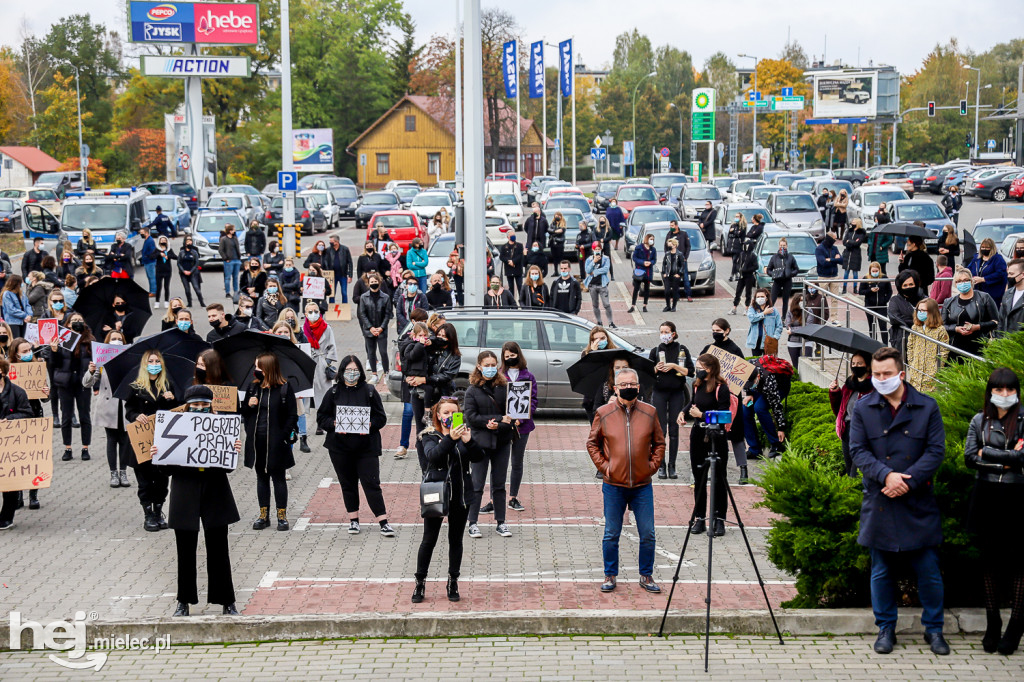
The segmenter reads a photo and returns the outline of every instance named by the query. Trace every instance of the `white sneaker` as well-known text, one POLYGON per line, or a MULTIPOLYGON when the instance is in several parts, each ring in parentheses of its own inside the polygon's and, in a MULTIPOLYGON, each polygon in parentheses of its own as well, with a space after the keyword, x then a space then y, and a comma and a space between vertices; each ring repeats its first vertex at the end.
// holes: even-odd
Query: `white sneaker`
POLYGON ((358 521, 352 520, 350 523, 348 530, 348 534, 360 534, 360 525, 358 521))
POLYGON ((368 381, 371 385, 375 385, 378 383, 379 379, 378 375, 374 373, 369 377, 368 381))
POLYGON ((408 450, 406 447, 398 447, 393 458, 398 459, 403 459, 407 456, 408 450))
POLYGON ((511 537, 512 534, 508 527, 506 523, 502 523, 497 526, 496 531, 501 537, 511 537))
POLYGON ((482 534, 479 529, 478 525, 474 523, 475 524, 470 524, 468 529, 468 533, 471 538, 481 538, 482 534))

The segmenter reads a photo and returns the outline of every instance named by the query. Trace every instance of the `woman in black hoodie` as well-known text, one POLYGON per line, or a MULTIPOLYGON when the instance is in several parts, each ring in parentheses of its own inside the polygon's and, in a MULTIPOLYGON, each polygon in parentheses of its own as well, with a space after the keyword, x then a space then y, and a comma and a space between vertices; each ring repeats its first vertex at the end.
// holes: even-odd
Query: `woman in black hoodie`
POLYGON ((90 460, 89 447, 91 440, 91 389, 83 384, 97 369, 92 360, 92 345, 93 337, 81 314, 76 312, 65 317, 65 326, 82 336, 72 352, 60 346, 57 337, 43 352, 43 356, 52 368, 54 384, 50 398, 59 400, 61 420, 60 424, 64 448, 63 461, 73 460, 72 445, 72 414, 76 405, 80 419, 83 461, 90 460))
POLYGON ((359 497, 358 488, 361 483, 368 504, 380 527, 381 535, 392 538, 395 533, 389 522, 380 483, 380 460, 382 449, 380 431, 388 422, 378 390, 367 384, 362 364, 356 356, 350 355, 342 359, 336 381, 323 400, 317 412, 317 425, 326 432, 325 444, 341 487, 345 506, 349 517, 349 534, 359 534, 359 497))
POLYGON ((183 240, 183 244, 177 259, 177 265, 181 282, 185 291, 188 307, 192 307, 192 290, 194 290, 200 306, 205 308, 205 304, 201 290, 202 281, 201 274, 201 264, 199 251, 194 245, 194 241, 192 235, 186 235, 183 240))
POLYGON ((651 402, 657 410, 659 421, 663 428, 667 428, 669 439, 669 453, 659 470, 658 477, 677 479, 676 464, 679 442, 679 428, 674 417, 687 408, 690 400, 686 377, 693 375, 694 365, 688 349, 678 342, 677 328, 673 322, 666 320, 660 326, 660 344, 651 350, 649 356, 651 361, 656 363, 655 372, 655 383, 651 402))

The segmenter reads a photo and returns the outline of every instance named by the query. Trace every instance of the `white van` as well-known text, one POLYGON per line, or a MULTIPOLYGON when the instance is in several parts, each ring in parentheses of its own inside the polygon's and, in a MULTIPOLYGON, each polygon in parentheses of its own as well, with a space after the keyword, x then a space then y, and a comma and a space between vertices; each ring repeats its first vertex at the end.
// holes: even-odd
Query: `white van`
POLYGON ((520 190, 519 182, 509 180, 493 180, 491 181, 486 181, 484 189, 485 196, 490 195, 506 195, 511 194, 515 196, 520 207, 524 203, 524 198, 520 190))
POLYGON ((44 238, 44 248, 53 253, 57 252, 65 242, 72 247, 76 246, 84 229, 89 229, 97 245, 98 256, 102 257, 115 241, 117 231, 124 231, 129 239, 149 220, 144 200, 150 194, 147 190, 123 189, 68 193, 59 221, 43 208, 37 207, 25 214, 26 220, 23 232, 26 250, 31 249, 35 237, 44 238))

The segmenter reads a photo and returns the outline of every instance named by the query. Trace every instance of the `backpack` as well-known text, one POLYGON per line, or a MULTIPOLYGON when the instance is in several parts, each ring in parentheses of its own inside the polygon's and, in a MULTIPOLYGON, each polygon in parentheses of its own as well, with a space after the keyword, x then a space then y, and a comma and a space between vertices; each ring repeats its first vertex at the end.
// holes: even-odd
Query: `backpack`
POLYGON ((760 371, 775 375, 776 381, 779 393, 780 400, 785 400, 789 395, 791 388, 792 378, 794 374, 794 369, 791 363, 777 356, 762 356, 755 361, 760 371))
MULTIPOLYGON (((725 425, 725 431, 730 432, 735 421, 739 406, 739 400, 737 395, 730 390, 729 392, 730 402, 731 422, 725 425)), ((724 385, 720 382, 719 389, 724 385)))

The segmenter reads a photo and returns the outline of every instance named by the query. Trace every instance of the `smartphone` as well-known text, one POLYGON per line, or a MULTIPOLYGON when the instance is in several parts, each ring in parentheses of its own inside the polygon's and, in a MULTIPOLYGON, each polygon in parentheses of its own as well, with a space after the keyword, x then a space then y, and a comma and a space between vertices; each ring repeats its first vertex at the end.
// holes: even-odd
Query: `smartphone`
POLYGON ((455 412, 452 416, 452 424, 451 429, 453 430, 463 425, 464 421, 464 412, 455 412))

